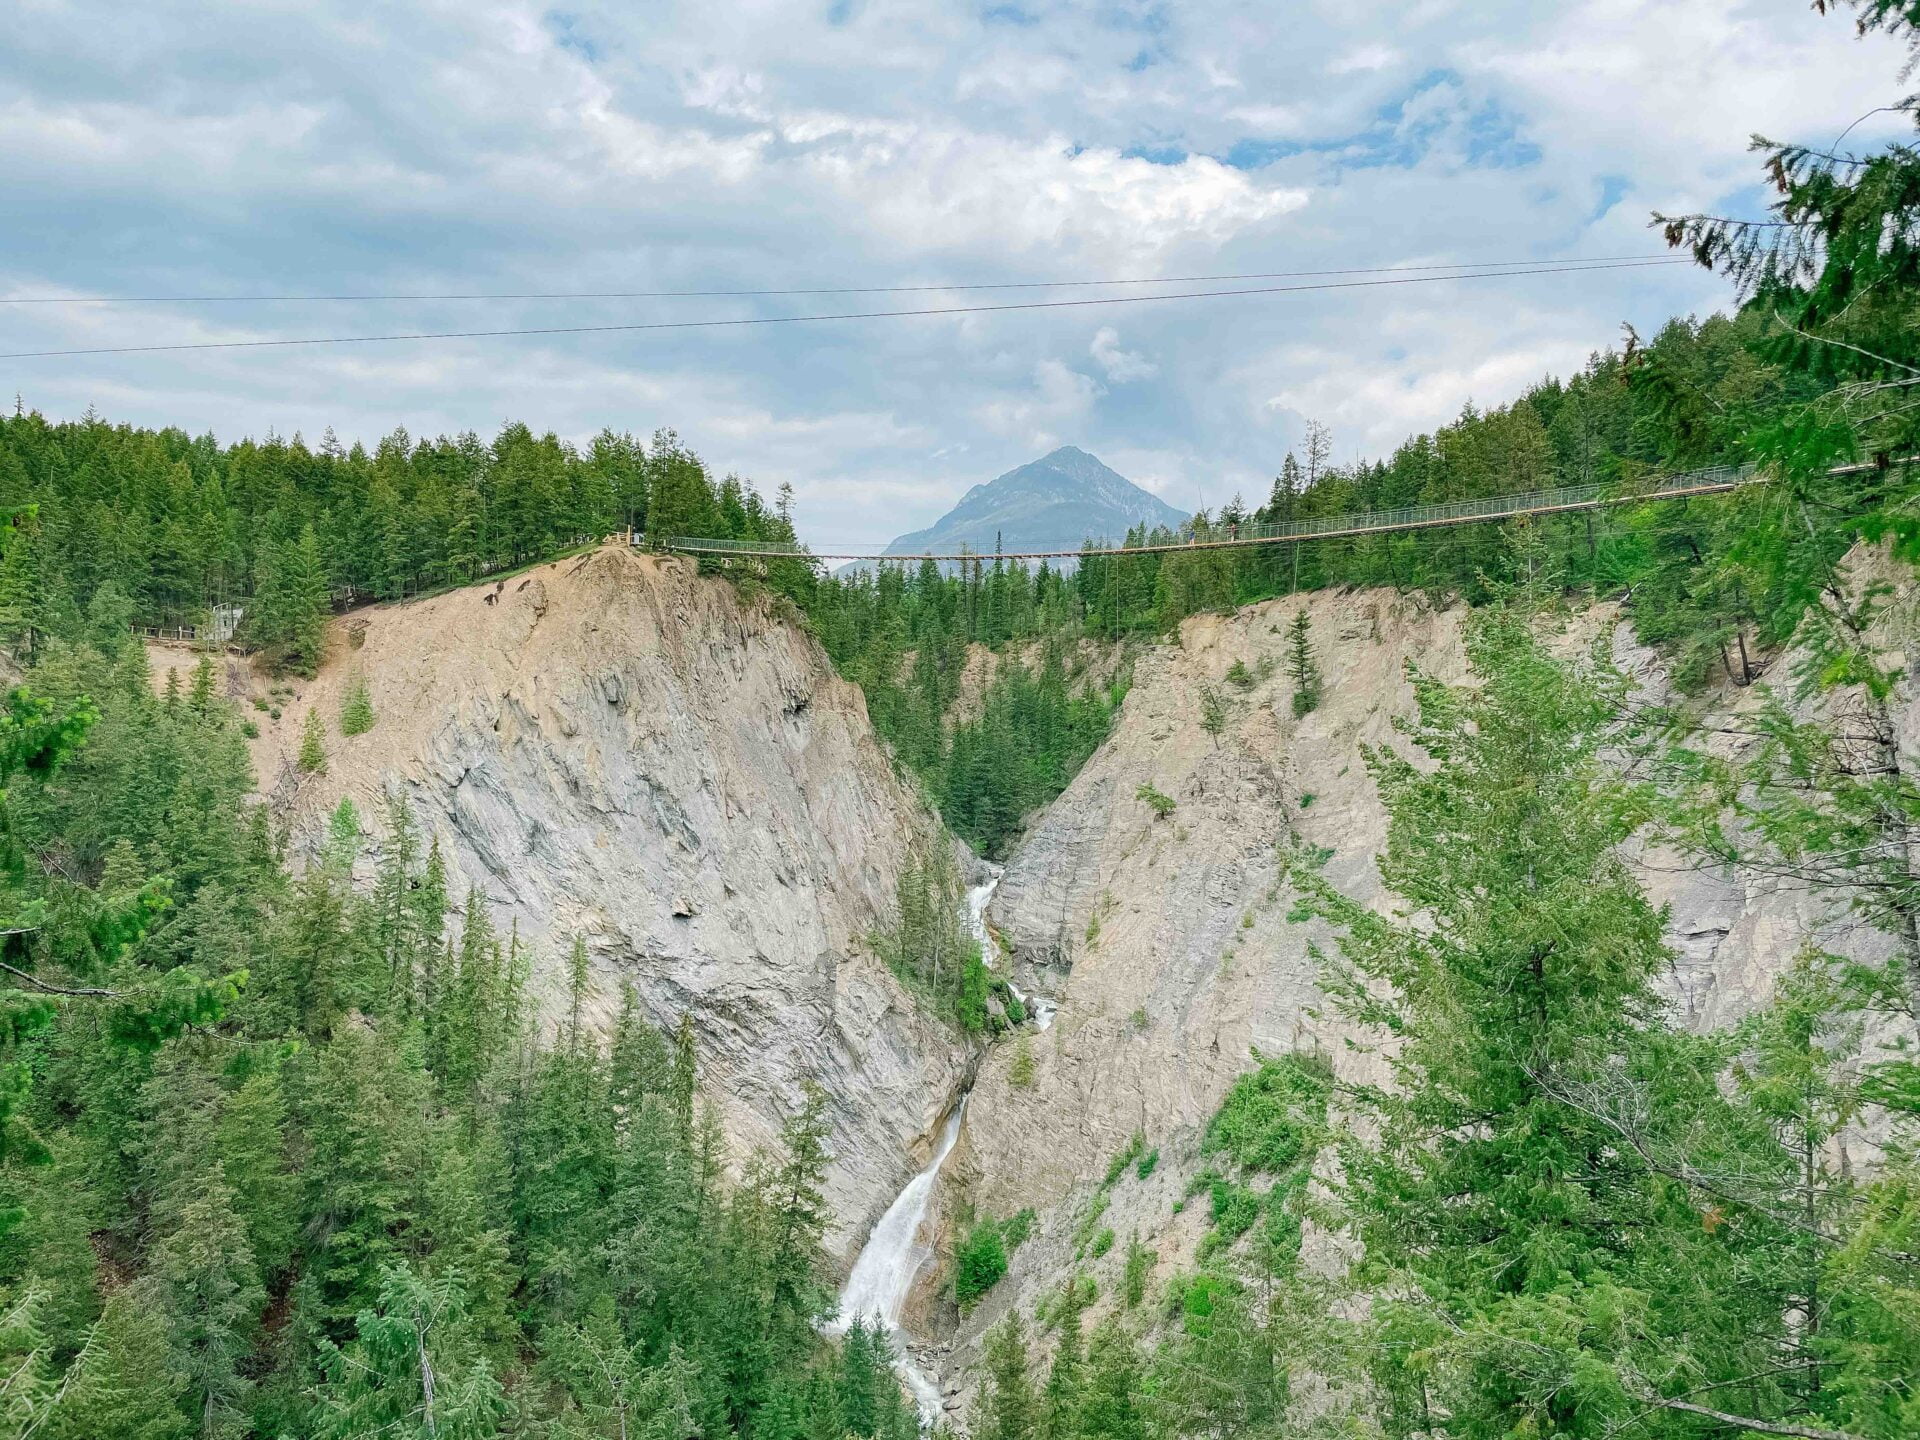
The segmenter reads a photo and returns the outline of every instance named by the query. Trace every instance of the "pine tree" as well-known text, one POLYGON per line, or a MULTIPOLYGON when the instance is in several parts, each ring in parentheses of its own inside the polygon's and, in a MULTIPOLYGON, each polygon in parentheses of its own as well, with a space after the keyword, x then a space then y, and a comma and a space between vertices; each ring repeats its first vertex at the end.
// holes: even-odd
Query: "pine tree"
POLYGON ((1730 1380, 1777 1364, 1761 1339, 1784 1312, 1786 1296, 1763 1283, 1766 1228, 1714 1230, 1688 1208, 1674 1216, 1666 1182, 1624 1149, 1606 1098, 1625 1086, 1655 1123, 1732 1142, 1740 1132, 1696 1046, 1662 1028, 1651 979, 1669 962, 1659 916, 1616 853, 1645 816, 1644 795, 1607 768, 1602 754, 1625 740, 1625 679, 1600 660, 1572 666, 1553 657, 1520 610, 1497 604, 1469 618, 1466 653, 1479 687, 1454 691, 1415 671, 1416 718, 1402 727, 1432 765, 1380 750, 1366 755, 1391 821, 1380 875, 1407 904, 1389 916, 1337 896, 1306 861, 1294 868, 1309 909, 1342 926, 1341 957, 1327 981, 1348 1015, 1403 1040, 1389 1055, 1395 1084, 1365 1098, 1378 1141, 1344 1147, 1348 1201, 1372 1276, 1394 1275, 1405 1296, 1376 1309, 1381 1355, 1426 1355, 1418 1372, 1388 1363, 1375 1376, 1390 1434, 1424 1428, 1426 1407, 1444 1408, 1449 1434, 1584 1433, 1636 1412, 1635 1396, 1685 1354, 1695 1381, 1730 1380), (1581 1327, 1555 1319, 1666 1290, 1684 1266, 1692 1293, 1681 1314, 1638 1300, 1630 1327, 1581 1327))
POLYGON ((340 733, 346 737, 358 736, 371 730, 377 721, 371 700, 369 686, 364 673, 357 673, 348 688, 340 718, 340 733))
POLYGON ((203 656, 197 663, 193 672, 189 700, 189 706, 195 715, 204 720, 213 715, 217 697, 216 687, 217 679, 211 656, 203 656))
POLYGON ((245 1227, 249 1246, 262 1277, 268 1280, 282 1272, 293 1260, 300 1223, 300 1185, 288 1162, 288 1112, 277 1069, 263 1068, 252 1073, 227 1100, 212 1137, 223 1179, 232 1191, 232 1205, 245 1227))
POLYGON ((42 561, 37 513, 33 506, 0 519, 0 590, 0 636, 11 642, 29 666, 37 659, 48 615, 49 601, 42 561))
POLYGON ((300 773, 322 775, 327 772, 328 760, 325 741, 326 734, 325 727, 316 710, 310 707, 304 722, 302 739, 296 759, 300 773))
POLYGON ((417 1166, 428 1147, 422 1122, 427 1106, 427 1078, 410 1057, 399 1052, 391 1037, 360 1025, 344 1025, 315 1053, 301 1090, 300 1121, 307 1145, 304 1211, 307 1229, 324 1240, 308 1252, 299 1294, 306 1323, 336 1336, 378 1295, 385 1271, 398 1260, 418 1181, 417 1166))
POLYGON ((47 1293, 37 1285, 30 1285, 0 1300, 0 1361, 5 1367, 6 1382, 0 1385, 0 1433, 19 1437, 44 1423, 58 1393, 56 1373, 52 1364, 51 1345, 38 1319, 47 1293))
POLYGON ((985 1376, 976 1400, 975 1411, 969 1429, 973 1440, 1039 1440, 1039 1406, 1033 1391, 1026 1333, 1016 1311, 987 1333, 984 1352, 985 1376))
POLYGON ((1090 1341, 1078 1419, 1079 1435, 1086 1440, 1146 1440, 1148 1429, 1142 1402, 1142 1373, 1134 1339, 1116 1320, 1110 1319, 1096 1329, 1090 1341))
POLYGON ((1051 1313, 1058 1335, 1046 1382, 1041 1393, 1038 1434, 1046 1440, 1076 1440, 1084 1381, 1084 1357, 1082 1351, 1081 1315, 1091 1298, 1083 1277, 1077 1273, 1068 1276, 1062 1296, 1051 1313))
POLYGON ((323 1340, 321 1350, 323 1381, 317 1393, 313 1432, 318 1440, 355 1440, 376 1434, 400 1440, 493 1440, 507 1411, 506 1398, 486 1359, 472 1345, 466 1333, 465 1297, 455 1277, 425 1281, 403 1266, 384 1272, 376 1305, 357 1314, 354 1339, 343 1348, 323 1340))
POLYGON ((312 525, 306 525, 294 541, 268 548, 264 556, 256 594, 243 628, 250 642, 263 648, 274 667, 312 676, 324 658, 331 610, 330 584, 317 533, 312 525))
POLYGON ((832 1295, 821 1283, 816 1262, 830 1217, 822 1188, 830 1158, 825 1142, 831 1128, 826 1113, 827 1095, 811 1078, 803 1084, 801 1104, 786 1118, 781 1137, 784 1159, 771 1178, 769 1192, 772 1226, 768 1262, 772 1288, 768 1333, 776 1356, 783 1359, 805 1353, 814 1322, 828 1311, 832 1295))
MULTIPOLYGON (((49 1410, 43 1434, 50 1440, 182 1440, 197 1431, 182 1408, 189 1386, 169 1348, 167 1309, 155 1283, 142 1279, 115 1292, 108 1300, 86 1347, 62 1382, 58 1403, 49 1410)), ((26 1434, 26 1427, 4 1429, 8 1435, 26 1434)))
POLYGON ((1303 605, 1295 614, 1289 625, 1286 670, 1293 683, 1292 708, 1295 716, 1302 717, 1317 709, 1322 699, 1323 682, 1311 642, 1311 620, 1308 610, 1303 605))
POLYGON ((163 1287, 173 1350, 186 1384, 186 1408, 198 1418, 198 1432, 209 1439, 239 1430, 251 1384, 242 1369, 252 1347, 252 1332, 264 1299, 244 1228, 234 1211, 232 1194, 217 1167, 181 1211, 176 1229, 162 1242, 155 1256, 154 1270, 163 1287))

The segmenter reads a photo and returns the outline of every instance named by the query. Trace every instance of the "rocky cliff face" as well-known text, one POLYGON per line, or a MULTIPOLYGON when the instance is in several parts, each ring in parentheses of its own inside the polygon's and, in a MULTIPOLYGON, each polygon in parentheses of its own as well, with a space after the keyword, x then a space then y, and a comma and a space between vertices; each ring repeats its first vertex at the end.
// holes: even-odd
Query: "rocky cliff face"
POLYGON ((307 846, 345 795, 375 832, 387 793, 405 794, 423 828, 438 838, 459 892, 473 884, 532 947, 535 990, 551 999, 574 935, 584 936, 594 963, 594 1004, 606 1024, 629 988, 659 1025, 694 1016, 708 1094, 719 1102, 738 1155, 772 1140, 805 1075, 817 1078, 831 1097, 833 1247, 844 1257, 913 1171, 958 1087, 966 1058, 949 1029, 924 1017, 862 941, 893 906, 898 869, 918 849, 948 841, 870 731, 863 699, 800 628, 689 565, 608 547, 493 584, 349 616, 322 675, 282 699, 282 715, 255 744, 261 784, 307 846), (327 774, 301 777, 293 763, 309 706, 329 727, 327 774), (356 677, 368 682, 379 723, 351 740, 337 734, 342 697, 356 677))
MULTIPOLYGON (((988 915, 1025 989, 1055 996, 1060 1010, 1050 1029, 999 1043, 983 1064, 949 1176, 983 1212, 1004 1216, 1031 1205, 1042 1213, 1036 1236, 1016 1252, 1010 1274, 958 1329, 945 1376, 955 1394, 971 1390, 981 1334, 1015 1305, 1026 1312, 1075 1268, 1094 1276, 1101 1296, 1089 1324, 1113 1306, 1130 1232, 1160 1253, 1155 1284, 1187 1264, 1207 1227, 1204 1202, 1175 1208, 1198 1165, 1198 1135, 1254 1051, 1321 1050, 1346 1079, 1380 1079, 1376 1062, 1347 1047, 1340 1017, 1322 1013, 1309 944, 1331 940, 1322 927, 1289 922, 1275 852, 1290 833, 1333 854, 1324 873, 1343 892, 1387 906, 1373 860, 1386 837, 1386 818, 1362 761, 1361 746, 1396 743, 1393 721, 1414 708, 1407 661, 1450 683, 1466 679, 1461 609, 1434 610, 1418 595, 1322 592, 1186 622, 1177 640, 1144 653, 1114 733, 1013 853, 988 915), (1077 1256, 1072 1234, 1109 1162, 1138 1131, 1163 1159, 1147 1181, 1125 1171, 1100 1222, 1121 1239, 1105 1257, 1077 1256), (1282 661, 1287 623, 1304 606, 1327 687, 1322 708, 1296 719, 1282 661), (1224 701, 1228 720, 1217 736, 1203 728, 1203 696, 1224 701), (1174 800, 1163 819, 1136 795, 1148 784, 1174 800), (1225 679, 1235 661, 1256 679, 1244 690, 1225 679)), ((1811 899, 1753 876, 1704 873, 1659 854, 1636 860, 1651 897, 1667 906, 1676 962, 1665 984, 1677 1013, 1699 1028, 1729 1024, 1768 996, 1772 978, 1812 935, 1830 944, 1861 944, 1811 899)), ((1611 632, 1615 658, 1651 694, 1667 688, 1658 663, 1603 604, 1574 617, 1565 642, 1572 647, 1611 632)), ((1756 691, 1726 691, 1711 702, 1734 712, 1757 704, 1756 691)), ((1920 738, 1920 720, 1907 700, 1906 733, 1920 738)))
MULTIPOLYGON (((804 1073, 820 1079, 833 1103, 832 1244, 843 1260, 915 1170, 969 1077, 969 1058, 950 1030, 925 1018, 860 941, 891 910, 899 868, 917 847, 950 843, 872 735, 859 690, 839 680, 802 629, 686 565, 609 548, 487 586, 352 616, 324 673, 292 694, 255 746, 263 787, 309 845, 344 794, 373 822, 387 793, 404 793, 457 872, 528 938, 549 995, 573 935, 587 938, 603 1020, 630 987, 657 1023, 694 1016, 709 1085, 740 1151, 770 1140, 804 1073), (309 706, 330 722, 329 773, 303 778, 292 763, 309 706), (350 741, 336 734, 342 696, 358 676, 368 681, 380 723, 350 741)), ((1290 920, 1276 852, 1291 836, 1332 852, 1325 873, 1344 892, 1386 906, 1373 861, 1387 828, 1360 749, 1398 741, 1393 722, 1413 710, 1408 661, 1451 683, 1466 679, 1461 612, 1391 591, 1308 595, 1186 621, 1177 640, 1142 652, 1115 732, 1015 849, 987 915, 1022 990, 1058 1003, 1052 1025, 1000 1038, 980 1061, 963 1130, 935 1194, 931 1224, 946 1237, 965 1206, 1000 1217, 1034 1206, 1040 1221, 1004 1280, 962 1321, 928 1275, 907 1311, 913 1334, 953 1340, 920 1358, 942 1374, 960 1418, 983 1332, 1012 1307, 1028 1312, 1075 1269, 1094 1275, 1101 1297, 1090 1324, 1116 1303, 1129 1235, 1158 1252, 1155 1287, 1189 1263, 1207 1225, 1204 1202, 1177 1207, 1199 1163, 1199 1133, 1253 1053, 1319 1049, 1350 1080, 1379 1076, 1321 1004, 1310 945, 1328 935, 1290 920), (1124 1242, 1094 1258, 1073 1237, 1096 1186, 1135 1132, 1162 1155, 1150 1178, 1123 1171, 1100 1222, 1124 1242), (1287 624, 1304 607, 1327 687, 1321 708, 1296 719, 1283 663, 1287 624), (1163 818, 1137 796, 1145 785, 1174 800, 1163 818), (1219 734, 1202 724, 1209 694, 1226 706, 1219 734), (1227 681, 1237 661, 1253 683, 1227 681)), ((1667 906, 1675 963, 1665 982, 1676 1013, 1699 1028, 1727 1025, 1767 998, 1773 977, 1807 940, 1860 945, 1808 897, 1753 876, 1702 873, 1656 853, 1636 859, 1650 894, 1667 906)), ((1615 657, 1653 695, 1667 688, 1657 661, 1604 604, 1573 617, 1567 646, 1610 635, 1615 657)), ((1730 715, 1758 704, 1755 690, 1708 697, 1730 715)), ((1920 703, 1901 697, 1903 733, 1920 738, 1920 703)), ((1914 619, 1903 606, 1884 637, 1897 650, 1914 619)), ((236 668, 236 692, 262 683, 236 668)))

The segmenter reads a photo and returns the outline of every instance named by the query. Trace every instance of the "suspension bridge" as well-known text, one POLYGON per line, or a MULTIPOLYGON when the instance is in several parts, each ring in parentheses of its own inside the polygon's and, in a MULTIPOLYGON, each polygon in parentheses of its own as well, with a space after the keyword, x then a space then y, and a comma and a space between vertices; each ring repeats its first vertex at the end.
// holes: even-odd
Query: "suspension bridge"
MULTIPOLYGON (((1140 554, 1251 547, 1311 539, 1330 539, 1445 527, 1724 493, 1763 479, 1752 465, 1714 467, 1650 478, 1633 484, 1597 483, 1377 511, 1353 512, 1284 522, 1219 524, 1166 540, 1122 547, 1094 543, 1093 552, 1140 554)), ((850 546, 816 549, 797 542, 676 536, 666 539, 663 548, 676 553, 739 558, 797 558, 809 561, 970 562, 995 558, 1018 561, 1084 557, 1087 548, 985 552, 963 548, 957 551, 891 552, 880 546, 850 546)))

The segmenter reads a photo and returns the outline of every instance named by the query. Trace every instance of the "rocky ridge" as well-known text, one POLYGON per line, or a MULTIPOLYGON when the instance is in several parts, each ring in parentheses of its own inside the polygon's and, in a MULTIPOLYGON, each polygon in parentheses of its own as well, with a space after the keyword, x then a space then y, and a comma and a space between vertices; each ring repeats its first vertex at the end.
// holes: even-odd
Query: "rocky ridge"
MULTIPOLYGON (((1323 1011, 1310 944, 1331 942, 1323 926, 1290 922, 1276 855, 1289 837, 1332 852, 1324 872, 1335 886, 1380 908, 1390 904, 1374 865, 1387 823, 1362 759, 1362 746, 1402 743, 1393 722, 1413 710, 1408 661, 1448 683, 1467 679, 1460 607, 1435 609, 1420 596, 1377 590, 1315 593, 1187 620, 1174 643, 1156 646, 1136 659, 1133 685, 1111 736, 1014 850, 987 916, 1023 989, 1051 996, 1060 1008, 1050 1030, 1001 1041, 983 1062, 948 1178, 978 1212, 1002 1217, 1033 1206, 1041 1218, 1004 1279, 957 1328, 943 1374, 955 1418, 963 1414, 984 1332, 1015 1306, 1027 1314, 1075 1270, 1092 1275, 1101 1297, 1085 1320, 1091 1326, 1118 1303, 1128 1235, 1135 1234, 1159 1256, 1149 1293, 1190 1263, 1208 1227, 1205 1203, 1179 1204, 1200 1164, 1200 1132, 1254 1052, 1319 1051, 1346 1080, 1381 1079, 1378 1062, 1354 1047, 1340 1017, 1323 1011), (1075 1234, 1102 1178, 1136 1132, 1162 1155, 1150 1178, 1123 1171, 1100 1218, 1123 1242, 1094 1258, 1075 1234), (1287 624, 1304 607, 1326 685, 1322 707, 1297 719, 1283 662, 1287 624), (1225 703, 1227 724, 1216 736, 1201 723, 1208 694, 1225 703), (1145 784, 1174 799, 1164 819, 1137 795, 1145 784), (1254 681, 1244 689, 1226 679, 1236 661, 1254 681)), ((1702 1030, 1731 1024, 1767 998, 1774 977, 1809 939, 1857 952, 1876 943, 1808 898, 1751 875, 1705 873, 1659 853, 1632 857, 1653 900, 1666 906, 1675 962, 1663 985, 1677 1015, 1702 1030)), ((1571 617, 1565 645, 1604 644, 1647 696, 1669 691, 1658 658, 1635 641, 1615 605, 1597 604, 1571 617)), ((1733 715, 1759 704, 1758 691, 1725 689, 1704 702, 1733 715)), ((1920 710, 1909 687, 1901 700, 1902 733, 1920 743, 1920 710)), ((1912 623, 1905 603, 1890 616, 1887 642, 1897 650, 1912 623)))
MULTIPOLYGON (((720 1106, 736 1160, 771 1142, 809 1075, 830 1097, 832 1248, 849 1263, 858 1239, 923 1159, 961 1082, 967 1057, 950 1028, 925 1016, 863 942, 893 910, 899 868, 921 848, 948 843, 943 830, 872 733, 860 690, 838 678, 818 644, 767 601, 745 601, 729 583, 699 576, 691 564, 608 546, 498 582, 347 616, 321 675, 294 688, 254 742, 256 774, 299 849, 313 850, 340 799, 352 798, 370 835, 361 869, 373 867, 386 795, 404 794, 424 831, 438 839, 458 897, 471 884, 531 948, 536 996, 552 1002, 574 935, 584 936, 593 962, 593 1016, 609 1029, 625 988, 660 1026, 693 1015, 707 1092, 720 1106), (302 776, 294 762, 309 707, 329 726, 327 772, 302 776), (337 721, 349 686, 367 682, 379 722, 364 736, 341 738, 337 721)), ((265 697, 265 683, 236 662, 229 688, 265 697)))
MULTIPOLYGON (((1126 1245, 1092 1258, 1074 1234, 1110 1161, 1139 1132, 1162 1158, 1148 1179, 1123 1171, 1100 1223, 1155 1250, 1154 1288, 1188 1265, 1208 1227, 1205 1204, 1178 1205, 1199 1167, 1199 1133, 1254 1052, 1320 1051, 1349 1079, 1378 1078, 1372 1062, 1323 1009, 1309 944, 1329 939, 1317 926, 1290 923, 1276 853, 1290 836, 1332 852, 1325 873, 1343 891, 1385 906, 1373 859, 1387 831, 1360 749, 1398 741, 1393 722, 1413 710, 1408 661, 1451 683, 1466 679, 1461 610, 1393 591, 1321 592, 1188 619, 1176 639, 1135 656, 1132 686, 1111 735, 1060 798, 1030 822, 987 915, 1018 987, 1059 1005, 1046 1031, 1026 1027, 971 1058, 948 1027, 925 1018, 860 942, 892 908, 898 869, 916 847, 950 842, 872 734, 859 690, 840 680, 802 628, 686 564, 609 548, 482 587, 350 617, 334 658, 254 744, 263 787, 309 847, 343 795, 373 823, 388 791, 404 792, 457 871, 528 937, 549 994, 572 934, 587 936, 603 1024, 628 986, 659 1023, 694 1014, 708 1081, 739 1154, 769 1141, 804 1072, 820 1078, 832 1101, 831 1244, 843 1262, 927 1155, 944 1117, 972 1083, 966 1122, 928 1210, 928 1235, 950 1245, 961 1214, 1040 1214, 1006 1277, 968 1317, 957 1316, 930 1266, 903 1314, 912 1335, 951 1338, 918 1351, 962 1418, 983 1332, 1014 1306, 1028 1313, 1076 1269, 1094 1276, 1100 1295, 1089 1325, 1116 1304, 1126 1245), (329 773, 302 778, 293 763, 307 706, 333 721, 354 678, 367 679, 381 720, 368 736, 330 739, 329 773), (1287 623, 1304 608, 1326 684, 1321 708, 1295 718, 1283 663, 1287 623), (1215 735, 1201 722, 1209 694, 1224 703, 1227 723, 1215 735), (1146 784, 1175 801, 1163 819, 1138 796, 1146 784)), ((1815 903, 1746 875, 1714 875, 1642 854, 1642 880, 1667 910, 1675 962, 1665 984, 1677 1014, 1702 1029, 1730 1024, 1768 996, 1772 978, 1809 938, 1840 939, 1815 903)), ((1567 646, 1604 638, 1647 694, 1667 690, 1657 657, 1635 642, 1614 605, 1591 605, 1570 619, 1567 646)), ((1757 692, 1725 690, 1706 702, 1734 714, 1759 702, 1757 692)), ((1920 711, 1908 686, 1901 697, 1903 734, 1920 738, 1920 711)), ((1889 621, 1894 648, 1912 627, 1906 604, 1889 621)), ((234 668, 235 693, 262 689, 249 670, 234 668)))

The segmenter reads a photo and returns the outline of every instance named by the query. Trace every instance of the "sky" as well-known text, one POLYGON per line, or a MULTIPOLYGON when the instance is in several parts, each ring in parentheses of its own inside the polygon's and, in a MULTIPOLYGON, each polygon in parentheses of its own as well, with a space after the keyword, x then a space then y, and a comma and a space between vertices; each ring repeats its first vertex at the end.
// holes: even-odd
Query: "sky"
MULTIPOLYGON (((1749 135, 1823 142, 1899 92, 1897 48, 1794 0, 1311 0, 1082 0, 960 4, 907 0, 345 3, 341 0, 14 0, 0 67, 0 298, 704 290, 973 285, 1657 254, 1651 212, 1758 213, 1765 203, 1749 135)), ((581 443, 603 427, 645 434, 670 426, 717 470, 795 489, 803 538, 871 544, 931 523, 969 488, 1062 444, 1077 444, 1184 510, 1260 496, 1310 418, 1331 427, 1337 460, 1377 456, 1473 403, 1490 407, 1639 329, 1730 303, 1722 280, 1682 266, 1189 301, 773 326, 0 361, 0 382, 42 413, 254 435, 492 432, 510 418, 581 443)), ((0 307, 0 352, 193 341, 662 322, 1000 302, 1003 291, 897 295, 0 307)), ((1870 145, 1890 118, 1871 117, 1848 140, 1870 145)))

